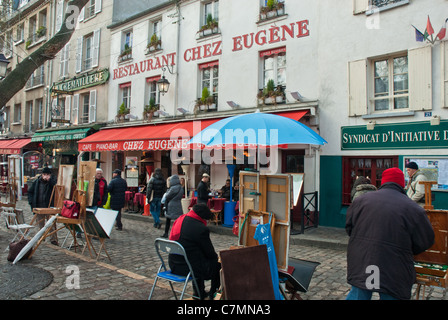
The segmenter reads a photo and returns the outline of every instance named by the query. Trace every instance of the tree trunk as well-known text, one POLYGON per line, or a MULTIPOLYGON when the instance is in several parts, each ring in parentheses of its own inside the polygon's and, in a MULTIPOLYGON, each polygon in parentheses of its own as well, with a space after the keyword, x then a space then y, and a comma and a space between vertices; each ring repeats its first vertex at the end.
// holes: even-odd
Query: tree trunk
MULTIPOLYGON (((77 18, 76 12, 68 11, 65 14, 61 28, 55 35, 16 66, 16 68, 9 73, 3 81, 0 81, 0 107, 5 106, 12 97, 24 87, 29 78, 34 72, 38 68, 45 62, 54 58, 59 51, 69 42, 75 30, 77 18)), ((89 0, 73 0, 68 2, 68 7, 73 6, 80 8, 77 13, 79 13, 89 0)))

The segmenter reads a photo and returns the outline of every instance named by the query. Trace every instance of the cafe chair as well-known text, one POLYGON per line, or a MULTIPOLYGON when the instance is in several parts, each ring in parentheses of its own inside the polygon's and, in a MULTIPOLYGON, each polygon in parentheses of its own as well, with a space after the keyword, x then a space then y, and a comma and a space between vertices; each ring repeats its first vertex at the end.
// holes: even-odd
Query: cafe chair
POLYGON ((155 277, 153 286, 149 295, 148 300, 151 300, 153 293, 159 279, 167 280, 169 283, 175 299, 178 300, 177 297, 176 292, 181 293, 179 300, 182 300, 184 295, 186 294, 195 298, 199 299, 199 297, 185 293, 185 291, 189 282, 192 281, 193 287, 197 290, 195 290, 199 295, 199 288, 190 263, 188 259, 185 251, 182 245, 178 242, 165 239, 161 238, 157 238, 155 241, 156 252, 161 262, 161 264, 155 277), (168 268, 168 254, 177 254, 183 256, 189 269, 189 272, 187 276, 182 276, 174 274, 168 268), (174 289, 173 283, 181 284, 182 283, 184 284, 181 292, 174 289))
POLYGON ((218 223, 222 222, 221 217, 221 215, 224 209, 223 207, 224 205, 224 201, 213 201, 213 206, 210 210, 212 214, 212 216, 210 220, 210 223, 215 223, 217 226, 218 224, 218 223))
POLYGON ((9 208, 3 207, 2 210, 1 214, 4 218, 6 223, 7 228, 15 232, 15 237, 10 241, 13 242, 17 239, 17 237, 21 236, 21 238, 25 238, 28 234, 30 230, 31 229, 35 227, 35 226, 29 224, 23 223, 19 223, 14 208, 9 208))

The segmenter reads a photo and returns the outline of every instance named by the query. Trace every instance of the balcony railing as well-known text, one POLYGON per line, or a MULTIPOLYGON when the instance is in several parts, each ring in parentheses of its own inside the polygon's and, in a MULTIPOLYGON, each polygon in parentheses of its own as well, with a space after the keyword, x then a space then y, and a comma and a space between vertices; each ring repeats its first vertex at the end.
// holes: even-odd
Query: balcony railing
POLYGON ((44 73, 42 73, 35 75, 33 74, 29 79, 26 84, 25 88, 28 89, 38 86, 44 85, 45 83, 45 77, 44 73))
POLYGON ((403 0, 371 0, 371 5, 374 6, 379 7, 383 7, 389 5, 395 4, 405 1, 403 0))

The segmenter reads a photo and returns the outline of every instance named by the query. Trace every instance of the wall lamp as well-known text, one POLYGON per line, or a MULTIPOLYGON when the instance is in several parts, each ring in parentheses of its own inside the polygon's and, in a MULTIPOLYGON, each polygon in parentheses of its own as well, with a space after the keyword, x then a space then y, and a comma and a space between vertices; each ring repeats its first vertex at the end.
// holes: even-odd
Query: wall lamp
POLYGON ((170 74, 173 74, 174 65, 169 66, 167 65, 162 67, 163 74, 161 79, 157 81, 157 84, 159 92, 163 95, 168 92, 170 84, 170 83, 165 77, 165 70, 168 70, 170 74))

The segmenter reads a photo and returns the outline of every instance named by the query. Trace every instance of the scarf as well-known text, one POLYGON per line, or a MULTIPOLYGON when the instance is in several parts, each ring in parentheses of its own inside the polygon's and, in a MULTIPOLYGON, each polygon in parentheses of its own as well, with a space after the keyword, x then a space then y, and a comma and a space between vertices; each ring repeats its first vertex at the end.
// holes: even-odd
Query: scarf
POLYGON ((172 229, 170 233, 169 241, 170 240, 175 241, 179 240, 183 221, 187 216, 197 220, 201 222, 205 225, 207 225, 207 221, 203 219, 192 210, 191 209, 188 213, 181 216, 174 221, 172 229))

